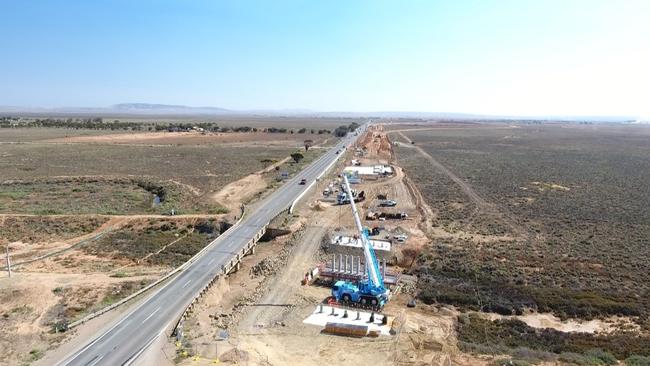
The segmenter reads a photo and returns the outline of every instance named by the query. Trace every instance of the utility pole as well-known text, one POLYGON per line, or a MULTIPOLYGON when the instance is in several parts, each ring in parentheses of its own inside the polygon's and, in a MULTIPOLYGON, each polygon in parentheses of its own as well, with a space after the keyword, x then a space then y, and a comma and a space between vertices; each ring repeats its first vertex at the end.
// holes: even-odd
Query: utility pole
POLYGON ((11 268, 10 258, 9 251, 9 244, 7 244, 6 249, 6 265, 8 272, 8 277, 10 278, 12 277, 11 268))

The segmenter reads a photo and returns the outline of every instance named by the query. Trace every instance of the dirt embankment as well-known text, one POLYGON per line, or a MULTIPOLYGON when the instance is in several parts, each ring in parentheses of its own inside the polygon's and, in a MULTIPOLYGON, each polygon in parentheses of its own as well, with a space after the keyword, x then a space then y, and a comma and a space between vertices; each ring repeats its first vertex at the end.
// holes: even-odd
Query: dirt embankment
POLYGON ((231 212, 238 212, 241 205, 247 203, 256 196, 260 194, 266 189, 268 185, 263 175, 272 171, 289 161, 292 157, 287 157, 278 161, 259 171, 249 175, 239 180, 230 183, 219 191, 212 195, 211 201, 227 208, 231 212))

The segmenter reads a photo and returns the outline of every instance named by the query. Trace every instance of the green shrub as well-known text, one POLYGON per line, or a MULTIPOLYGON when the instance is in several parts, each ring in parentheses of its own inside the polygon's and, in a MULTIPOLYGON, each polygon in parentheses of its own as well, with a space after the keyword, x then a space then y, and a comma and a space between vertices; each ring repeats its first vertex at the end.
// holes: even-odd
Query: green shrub
POLYGON ((534 350, 552 352, 558 354, 565 352, 580 353, 595 361, 585 361, 587 365, 611 365, 616 363, 616 357, 624 359, 633 355, 650 356, 650 337, 646 335, 636 335, 623 332, 603 335, 597 335, 585 333, 567 333, 548 328, 544 329, 535 329, 518 320, 512 319, 491 321, 483 318, 478 314, 471 314, 459 318, 456 327, 459 341, 467 343, 486 345, 490 347, 501 346, 512 350, 518 347, 526 347, 534 350))
POLYGON ((650 357, 645 356, 633 355, 631 356, 625 360, 625 364, 628 366, 650 366, 650 357))
POLYGON ((617 359, 611 353, 604 351, 599 348, 595 348, 597 349, 592 349, 585 352, 586 356, 595 358, 600 360, 606 365, 613 365, 617 364, 617 359))
POLYGON ((579 353, 569 352, 564 352, 560 354, 558 359, 563 362, 574 364, 582 366, 591 366, 602 365, 602 361, 598 359, 592 358, 579 353))
POLYGON ((43 357, 44 353, 42 350, 36 349, 32 349, 29 353, 30 357, 30 361, 36 361, 43 357))

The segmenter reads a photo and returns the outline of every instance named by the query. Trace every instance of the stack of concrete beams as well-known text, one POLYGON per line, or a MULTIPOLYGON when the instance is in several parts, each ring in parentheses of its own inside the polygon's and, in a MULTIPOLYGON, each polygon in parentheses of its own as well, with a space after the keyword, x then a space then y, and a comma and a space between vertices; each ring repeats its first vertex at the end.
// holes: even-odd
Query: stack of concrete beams
MULTIPOLYGON (((339 280, 345 280, 353 282, 358 282, 364 280, 366 277, 366 272, 365 263, 361 261, 361 257, 359 256, 336 254, 332 254, 332 260, 327 263, 321 264, 318 268, 318 276, 323 279, 335 282, 339 280)), ((399 282, 400 276, 398 273, 391 273, 386 270, 386 262, 384 259, 380 264, 380 270, 384 278, 385 284, 391 286, 395 285, 399 282)))
POLYGON ((368 333, 368 325, 358 325, 342 323, 328 322, 325 327, 324 333, 360 338, 365 337, 368 333))

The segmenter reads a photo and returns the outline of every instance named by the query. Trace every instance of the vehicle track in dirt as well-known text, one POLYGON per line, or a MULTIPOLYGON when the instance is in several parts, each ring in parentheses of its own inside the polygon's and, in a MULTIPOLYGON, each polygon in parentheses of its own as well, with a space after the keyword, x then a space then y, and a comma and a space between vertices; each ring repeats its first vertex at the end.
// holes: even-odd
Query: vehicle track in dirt
POLYGON ((332 215, 315 217, 317 215, 311 215, 308 219, 313 224, 305 226, 301 234, 297 237, 287 262, 284 266, 285 270, 273 278, 267 285, 267 291, 241 320, 238 327, 241 333, 250 334, 260 333, 262 328, 269 326, 281 318, 285 307, 277 305, 291 305, 293 295, 297 293, 304 275, 313 261, 321 242, 322 237, 326 234, 328 228, 333 226, 335 219, 332 215))
POLYGON ((462 191, 477 207, 483 214, 491 216, 501 220, 505 223, 512 229, 514 234, 524 240, 530 241, 534 235, 526 228, 517 223, 515 219, 509 213, 503 212, 495 205, 487 201, 476 192, 471 185, 454 173, 454 172, 438 161, 430 154, 419 146, 415 145, 413 141, 400 130, 395 130, 388 133, 397 133, 411 145, 402 145, 416 150, 426 159, 430 162, 433 167, 444 174, 454 182, 462 191))

